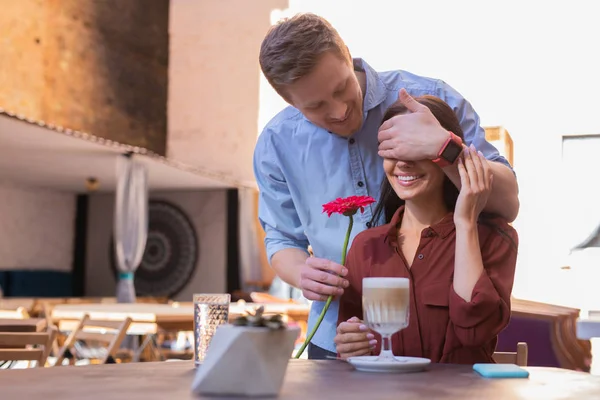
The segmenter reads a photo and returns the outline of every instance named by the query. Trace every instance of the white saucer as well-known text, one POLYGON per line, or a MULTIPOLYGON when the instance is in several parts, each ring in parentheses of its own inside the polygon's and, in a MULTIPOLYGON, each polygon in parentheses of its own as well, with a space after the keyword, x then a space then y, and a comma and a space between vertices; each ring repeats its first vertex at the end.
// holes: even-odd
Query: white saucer
POLYGON ((417 372, 425 370, 431 362, 430 359, 414 357, 395 356, 396 361, 376 361, 379 356, 361 356, 357 357, 351 357, 346 360, 357 370, 364 372, 395 373, 400 373, 417 372))

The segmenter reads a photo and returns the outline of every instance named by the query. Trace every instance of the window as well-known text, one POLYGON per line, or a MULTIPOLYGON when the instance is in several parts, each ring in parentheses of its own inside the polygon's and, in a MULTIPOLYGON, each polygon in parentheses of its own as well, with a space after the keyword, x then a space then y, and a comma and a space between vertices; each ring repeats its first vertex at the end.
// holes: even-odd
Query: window
POLYGON ((600 165, 598 161, 600 157, 600 135, 589 135, 587 136, 564 136, 562 145, 562 171, 561 176, 557 177, 556 184, 557 201, 562 201, 561 223, 560 223, 563 248, 570 271, 572 285, 569 290, 579 306, 584 310, 600 310, 600 296, 596 294, 596 285, 600 280, 600 248, 593 246, 598 244, 598 240, 592 240, 600 225, 600 165))

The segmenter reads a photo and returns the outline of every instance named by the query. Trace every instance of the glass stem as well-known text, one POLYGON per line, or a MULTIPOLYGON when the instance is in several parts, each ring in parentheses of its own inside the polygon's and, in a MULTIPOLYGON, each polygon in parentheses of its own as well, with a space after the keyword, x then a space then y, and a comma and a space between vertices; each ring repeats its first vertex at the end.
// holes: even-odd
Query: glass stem
POLYGON ((389 335, 381 335, 382 337, 381 351, 379 356, 379 360, 391 361, 395 361, 395 358, 392 351, 391 346, 391 335, 387 334, 389 335))

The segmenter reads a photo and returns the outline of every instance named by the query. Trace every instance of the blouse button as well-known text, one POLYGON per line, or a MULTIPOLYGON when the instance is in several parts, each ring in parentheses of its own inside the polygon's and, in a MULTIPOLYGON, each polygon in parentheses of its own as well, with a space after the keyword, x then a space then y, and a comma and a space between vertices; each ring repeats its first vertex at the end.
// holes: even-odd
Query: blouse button
POLYGON ((419 254, 418 257, 419 260, 421 260, 425 257, 424 256, 423 254, 419 254))

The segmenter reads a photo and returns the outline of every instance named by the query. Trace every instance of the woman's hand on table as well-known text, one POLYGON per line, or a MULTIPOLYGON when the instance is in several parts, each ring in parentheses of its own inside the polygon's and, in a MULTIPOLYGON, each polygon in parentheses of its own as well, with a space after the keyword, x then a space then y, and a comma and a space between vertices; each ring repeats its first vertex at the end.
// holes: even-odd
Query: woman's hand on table
POLYGON ((344 359, 351 357, 358 356, 370 355, 377 343, 374 336, 358 317, 353 317, 348 320, 339 324, 336 331, 336 335, 334 339, 339 356, 344 359))

